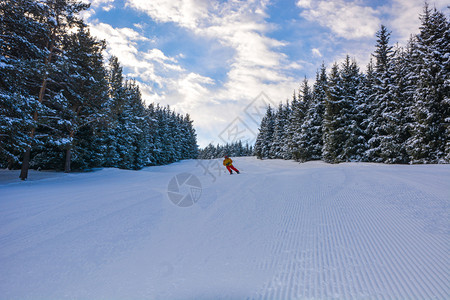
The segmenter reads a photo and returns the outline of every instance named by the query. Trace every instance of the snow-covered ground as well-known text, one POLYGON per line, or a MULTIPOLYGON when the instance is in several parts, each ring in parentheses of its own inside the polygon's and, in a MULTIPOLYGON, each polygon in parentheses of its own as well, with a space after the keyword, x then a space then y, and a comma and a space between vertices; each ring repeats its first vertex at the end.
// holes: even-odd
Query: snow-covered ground
POLYGON ((331 165, 320 162, 300 164, 290 161, 273 160, 261 161, 254 158, 235 158, 235 166, 243 172, 239 175, 226 175, 218 161, 185 161, 167 166, 153 167, 138 171, 103 169, 88 173, 31 172, 29 181, 19 183, 17 171, 0 170, 0 299, 43 299, 80 298, 103 299, 303 299, 307 298, 378 299, 450 299, 450 228, 449 224, 450 190, 450 165, 423 165, 409 166, 351 163, 331 165), (177 179, 188 182, 177 191, 177 179))

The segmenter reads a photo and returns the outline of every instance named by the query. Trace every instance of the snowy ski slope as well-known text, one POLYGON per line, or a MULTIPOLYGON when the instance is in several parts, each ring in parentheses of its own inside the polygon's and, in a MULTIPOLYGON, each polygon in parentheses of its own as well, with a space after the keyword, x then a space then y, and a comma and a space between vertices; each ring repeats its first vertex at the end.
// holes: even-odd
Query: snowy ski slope
POLYGON ((239 175, 227 175, 218 161, 188 161, 136 171, 105 169, 87 173, 31 172, 29 181, 18 182, 18 172, 0 170, 0 299, 59 299, 68 298, 101 299, 415 299, 450 299, 450 228, 449 224, 450 190, 450 165, 424 165, 408 166, 355 163, 331 165, 320 162, 298 163, 278 160, 262 161, 252 158, 235 158, 235 166, 243 172, 239 175), (167 190, 173 188, 176 176, 184 173, 192 175, 202 185, 180 186, 179 195, 189 196, 191 206, 181 208, 172 202, 167 190))

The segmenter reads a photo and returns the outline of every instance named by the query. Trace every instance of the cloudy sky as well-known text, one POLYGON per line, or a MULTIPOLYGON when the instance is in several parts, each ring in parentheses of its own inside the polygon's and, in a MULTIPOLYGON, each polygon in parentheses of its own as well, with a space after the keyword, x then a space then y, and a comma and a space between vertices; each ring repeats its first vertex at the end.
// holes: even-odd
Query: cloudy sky
MULTIPOLYGON (((107 41, 106 56, 113 55, 118 57, 124 69, 125 76, 138 80, 145 103, 155 102, 172 107, 177 113, 190 114, 197 132, 199 145, 203 147, 210 142, 222 144, 240 139, 253 143, 258 125, 266 104, 275 105, 291 97, 305 76, 312 81, 318 68, 324 62, 326 66, 342 61, 346 54, 356 59, 363 71, 374 49, 376 32, 383 23, 392 33, 390 42, 404 45, 411 33, 417 33, 423 5, 423 0, 253 0, 246 1, 230 0, 83 0, 91 3, 91 9, 82 15, 90 27, 92 35, 107 41)), ((430 5, 448 13, 446 0, 429 0, 430 5)))

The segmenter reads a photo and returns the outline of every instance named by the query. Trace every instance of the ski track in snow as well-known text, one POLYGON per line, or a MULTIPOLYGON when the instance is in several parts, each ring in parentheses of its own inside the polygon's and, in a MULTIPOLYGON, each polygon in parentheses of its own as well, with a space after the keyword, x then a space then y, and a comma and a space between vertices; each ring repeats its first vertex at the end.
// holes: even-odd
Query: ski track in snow
POLYGON ((0 299, 50 299, 73 298, 106 299, 430 299, 450 299, 450 228, 449 224, 450 200, 450 167, 446 165, 428 165, 410 166, 351 163, 331 165, 320 162, 297 163, 279 160, 261 161, 254 158, 235 158, 235 165, 243 173, 231 176, 225 173, 208 173, 194 160, 136 171, 105 169, 87 173, 30 172, 30 181, 18 182, 18 171, 0 171, 0 299), (168 199, 167 186, 172 177, 183 172, 194 174, 202 183, 202 193, 198 202, 187 208, 177 207, 168 199))

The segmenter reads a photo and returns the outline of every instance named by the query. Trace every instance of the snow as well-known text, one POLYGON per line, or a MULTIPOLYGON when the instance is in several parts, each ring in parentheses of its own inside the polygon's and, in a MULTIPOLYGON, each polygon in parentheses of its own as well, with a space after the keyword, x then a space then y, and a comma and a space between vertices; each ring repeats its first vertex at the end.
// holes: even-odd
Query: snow
MULTIPOLYGON (((18 181, 19 171, 0 171, 0 298, 62 299, 67 298, 112 299, 322 299, 326 298, 450 299, 449 223, 450 165, 389 165, 358 163, 331 165, 320 162, 297 163, 280 160, 259 160, 251 158, 232 158, 241 175, 231 175, 207 167, 216 163, 192 160, 135 171, 112 169, 100 169, 87 173, 30 172, 30 180, 23 182, 18 181), (202 190, 191 207, 180 207, 170 202, 167 191, 169 182, 180 173, 190 173, 200 180, 202 190)), ((190 192, 184 186, 180 193, 190 192)))

